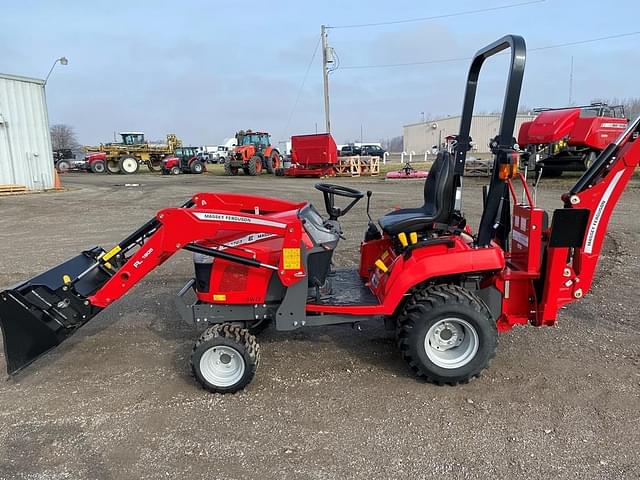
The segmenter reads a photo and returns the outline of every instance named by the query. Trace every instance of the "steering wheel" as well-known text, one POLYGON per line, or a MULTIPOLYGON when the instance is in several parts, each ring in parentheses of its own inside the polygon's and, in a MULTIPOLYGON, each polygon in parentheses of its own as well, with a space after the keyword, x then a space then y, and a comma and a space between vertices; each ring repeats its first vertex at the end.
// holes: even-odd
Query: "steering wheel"
POLYGON ((314 187, 323 193, 326 210, 330 220, 336 220, 341 216, 345 215, 360 199, 364 197, 364 193, 352 188, 340 185, 325 183, 318 183, 314 187), (344 208, 335 207, 335 196, 340 196, 354 199, 344 208))

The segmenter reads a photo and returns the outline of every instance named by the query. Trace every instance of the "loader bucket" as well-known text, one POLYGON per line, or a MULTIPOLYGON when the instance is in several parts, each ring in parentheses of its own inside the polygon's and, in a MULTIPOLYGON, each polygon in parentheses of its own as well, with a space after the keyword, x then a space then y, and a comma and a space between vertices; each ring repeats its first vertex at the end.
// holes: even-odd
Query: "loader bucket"
POLYGON ((2 331, 6 364, 8 373, 13 375, 45 353, 58 345, 97 314, 101 309, 90 304, 87 298, 104 284, 111 276, 108 270, 98 264, 97 259, 104 251, 98 247, 94 247, 31 279, 0 292, 0 326, 2 331))

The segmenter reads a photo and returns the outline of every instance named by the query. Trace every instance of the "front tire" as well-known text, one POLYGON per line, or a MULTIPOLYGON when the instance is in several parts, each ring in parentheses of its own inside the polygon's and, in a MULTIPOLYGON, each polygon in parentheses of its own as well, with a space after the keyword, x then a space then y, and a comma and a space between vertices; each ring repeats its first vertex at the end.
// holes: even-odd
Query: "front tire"
POLYGON ((156 156, 152 156, 146 163, 148 169, 152 172, 160 172, 162 169, 162 160, 161 158, 156 156))
POLYGON ((137 159, 133 156, 129 155, 124 155, 119 160, 119 167, 120 171, 126 174, 135 174, 139 168, 139 164, 137 159))
POLYGON ((239 168, 231 166, 231 159, 227 159, 224 163, 224 169, 225 175, 230 176, 234 176, 238 175, 239 168))
POLYGON ((108 158, 106 162, 106 168, 108 173, 111 174, 117 174, 121 172, 118 159, 116 158, 108 158))
POLYGON ((170 170, 170 174, 173 175, 179 175, 181 172, 181 170, 179 166, 173 166, 170 170))
POLYGON ((96 160, 90 164, 90 169, 92 173, 95 173, 100 174, 105 173, 106 169, 105 161, 101 160, 96 160))
POLYGON ((56 164, 55 166, 58 173, 66 173, 70 171, 71 166, 69 161, 65 160, 59 160, 56 164))
POLYGON ((190 169, 191 173, 196 174, 202 174, 204 171, 204 165, 201 161, 197 160, 196 160, 194 161, 193 161, 190 167, 190 169))
POLYGON ((261 174, 262 170, 262 159, 259 155, 254 155, 249 161, 247 165, 247 174, 251 176, 256 176, 261 174))
POLYGON ((473 293, 461 287, 453 285, 437 285, 415 293, 399 316, 398 344, 403 358, 416 375, 431 383, 455 385, 468 382, 488 367, 497 350, 497 330, 495 321, 485 303, 473 293))
POLYGON ((273 151, 269 157, 266 162, 266 168, 269 174, 274 174, 279 170, 281 166, 281 158, 277 151, 273 151))
POLYGON ((255 375, 260 359, 260 349, 255 336, 250 334, 247 329, 227 324, 219 324, 208 328, 195 343, 191 357, 191 368, 196 379, 206 390, 216 393, 232 393, 240 390, 250 383, 255 375))

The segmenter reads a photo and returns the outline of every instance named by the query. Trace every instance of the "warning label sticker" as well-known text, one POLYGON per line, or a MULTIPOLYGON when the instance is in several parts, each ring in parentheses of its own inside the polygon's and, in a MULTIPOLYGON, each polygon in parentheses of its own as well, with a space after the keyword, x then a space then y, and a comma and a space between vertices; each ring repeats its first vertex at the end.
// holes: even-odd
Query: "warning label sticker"
POLYGON ((300 269, 300 248, 283 248, 283 264, 285 270, 296 270, 300 269))

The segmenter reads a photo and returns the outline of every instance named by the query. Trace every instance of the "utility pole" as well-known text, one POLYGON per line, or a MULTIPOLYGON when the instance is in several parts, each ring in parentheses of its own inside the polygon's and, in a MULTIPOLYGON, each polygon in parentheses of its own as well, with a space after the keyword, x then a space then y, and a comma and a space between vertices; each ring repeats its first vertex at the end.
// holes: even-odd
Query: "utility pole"
POLYGON ((324 103, 325 113, 326 133, 331 133, 330 118, 329 91, 328 74, 329 76, 328 63, 333 62, 329 58, 330 54, 327 39, 327 27, 321 24, 322 59, 323 82, 324 92, 324 103))
POLYGON ((569 105, 571 106, 573 102, 573 97, 572 93, 573 89, 573 78, 574 62, 574 58, 575 57, 571 56, 571 65, 570 69, 569 86, 569 105))

